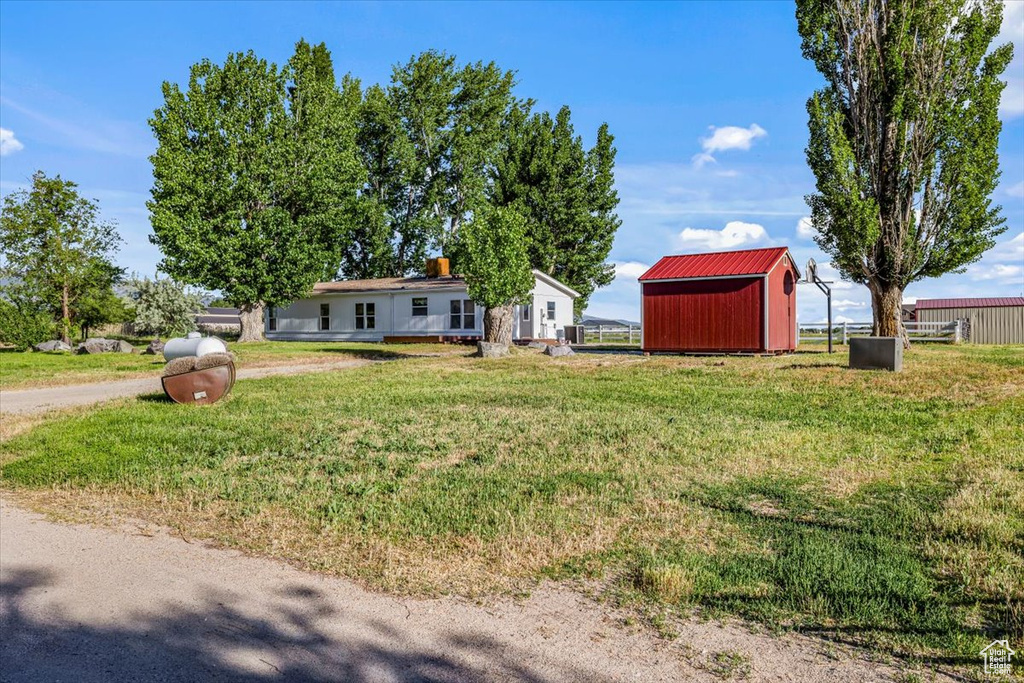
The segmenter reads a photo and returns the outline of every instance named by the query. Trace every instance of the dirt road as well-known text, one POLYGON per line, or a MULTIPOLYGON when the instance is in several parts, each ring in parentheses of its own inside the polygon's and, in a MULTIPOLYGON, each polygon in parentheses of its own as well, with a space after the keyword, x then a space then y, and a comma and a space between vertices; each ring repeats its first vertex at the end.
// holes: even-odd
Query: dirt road
MULTIPOLYGON (((24 390, 0 391, 0 414, 26 414, 97 403, 108 400, 152 393, 162 393, 160 376, 122 380, 24 390)), ((300 374, 352 368, 368 364, 373 361, 361 360, 351 360, 338 362, 289 365, 251 368, 241 368, 236 375, 240 379, 250 379, 276 375, 300 374)))

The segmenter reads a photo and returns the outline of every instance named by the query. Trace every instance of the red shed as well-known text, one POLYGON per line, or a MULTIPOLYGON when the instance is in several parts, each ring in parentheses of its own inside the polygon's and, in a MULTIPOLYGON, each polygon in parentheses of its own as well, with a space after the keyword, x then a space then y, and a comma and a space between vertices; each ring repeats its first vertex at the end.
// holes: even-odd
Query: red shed
POLYGON ((642 305, 642 349, 646 352, 744 352, 767 353, 794 351, 797 344, 796 317, 796 284, 800 274, 787 247, 772 248, 664 257, 640 277, 642 305))

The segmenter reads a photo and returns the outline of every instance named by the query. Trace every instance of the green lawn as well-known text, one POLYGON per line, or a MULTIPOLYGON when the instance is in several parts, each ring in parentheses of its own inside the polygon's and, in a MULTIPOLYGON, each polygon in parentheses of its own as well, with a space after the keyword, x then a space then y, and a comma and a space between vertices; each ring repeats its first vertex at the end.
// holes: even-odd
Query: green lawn
MULTIPOLYGON (((54 386, 159 375, 164 365, 163 355, 115 354, 80 355, 66 353, 43 353, 0 350, 0 389, 22 389, 45 386, 54 386)), ((259 367, 294 363, 327 362, 349 358, 395 358, 410 355, 469 353, 471 349, 461 346, 430 344, 389 345, 369 343, 325 342, 269 342, 242 344, 229 342, 228 347, 239 356, 239 365, 247 367, 259 367)), ((141 351, 148 342, 144 340, 131 340, 141 351)))
POLYGON ((770 625, 822 633, 929 663, 977 668, 977 651, 994 638, 1024 639, 1024 347, 916 346, 907 355, 903 374, 849 371, 844 355, 804 354, 773 358, 697 358, 582 355, 556 360, 523 351, 510 359, 414 358, 341 372, 240 382, 228 400, 207 408, 180 406, 149 396, 72 417, 53 418, 0 445, 3 485, 41 506, 102 509, 170 525, 186 534, 348 576, 391 591, 464 594, 521 589, 542 577, 597 579, 607 596, 648 610, 737 615, 770 625))

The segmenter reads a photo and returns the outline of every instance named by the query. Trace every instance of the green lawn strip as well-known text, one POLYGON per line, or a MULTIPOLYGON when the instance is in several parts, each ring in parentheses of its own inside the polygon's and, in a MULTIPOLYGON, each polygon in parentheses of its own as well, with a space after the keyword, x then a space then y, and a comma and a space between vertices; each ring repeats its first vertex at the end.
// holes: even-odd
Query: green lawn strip
MULTIPOLYGON (((904 376, 850 372, 835 358, 811 355, 779 359, 590 358, 557 361, 529 354, 492 362, 466 358, 411 359, 351 371, 240 382, 229 399, 206 409, 141 399, 39 427, 3 443, 3 482, 10 487, 96 487, 220 506, 238 525, 284 516, 310 537, 291 550, 261 541, 259 550, 380 583, 446 592, 460 570, 531 577, 611 575, 624 591, 659 604, 702 608, 881 644, 895 652, 961 659, 1012 613, 1007 596, 971 578, 995 572, 1013 582, 1022 578, 1011 558, 1020 550, 1020 528, 1005 519, 1017 515, 1021 484, 1010 481, 1002 499, 962 495, 977 483, 966 476, 981 461, 1021 476, 1014 445, 1024 441, 1020 400, 1007 390, 1019 387, 1018 362, 1008 354, 969 350, 913 350, 904 376), (404 573, 386 583, 382 547, 412 567, 443 566, 425 580, 404 573), (980 514, 988 521, 968 536, 956 530, 980 514), (935 385, 913 392, 915 370, 935 385), (949 570, 962 554, 966 574, 949 570)), ((218 540, 247 546, 231 524, 223 525, 218 540)))
MULTIPOLYGON (((152 376, 158 376, 164 364, 163 355, 149 356, 137 354, 110 354, 80 355, 68 353, 51 353, 0 351, 0 389, 10 390, 65 385, 152 376)), ((307 364, 355 359, 388 360, 420 355, 453 354, 465 354, 470 352, 469 347, 434 344, 388 344, 333 342, 260 342, 244 344, 229 343, 230 350, 237 354, 240 367, 255 367, 288 363, 307 364)))

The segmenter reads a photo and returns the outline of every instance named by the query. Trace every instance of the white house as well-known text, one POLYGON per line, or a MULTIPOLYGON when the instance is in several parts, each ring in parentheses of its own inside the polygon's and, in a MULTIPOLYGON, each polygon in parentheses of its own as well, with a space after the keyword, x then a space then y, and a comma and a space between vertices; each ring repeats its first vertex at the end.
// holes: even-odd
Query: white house
MULTIPOLYGON (((469 298, 465 281, 460 276, 441 275, 433 277, 385 278, 317 283, 310 298, 298 300, 284 308, 268 308, 265 318, 265 337, 272 340, 388 341, 454 341, 480 339, 483 333, 483 309, 469 298)), ((573 324, 573 307, 577 292, 541 271, 533 270, 534 284, 530 303, 515 307, 514 340, 552 340, 564 338, 564 326, 573 324)))

